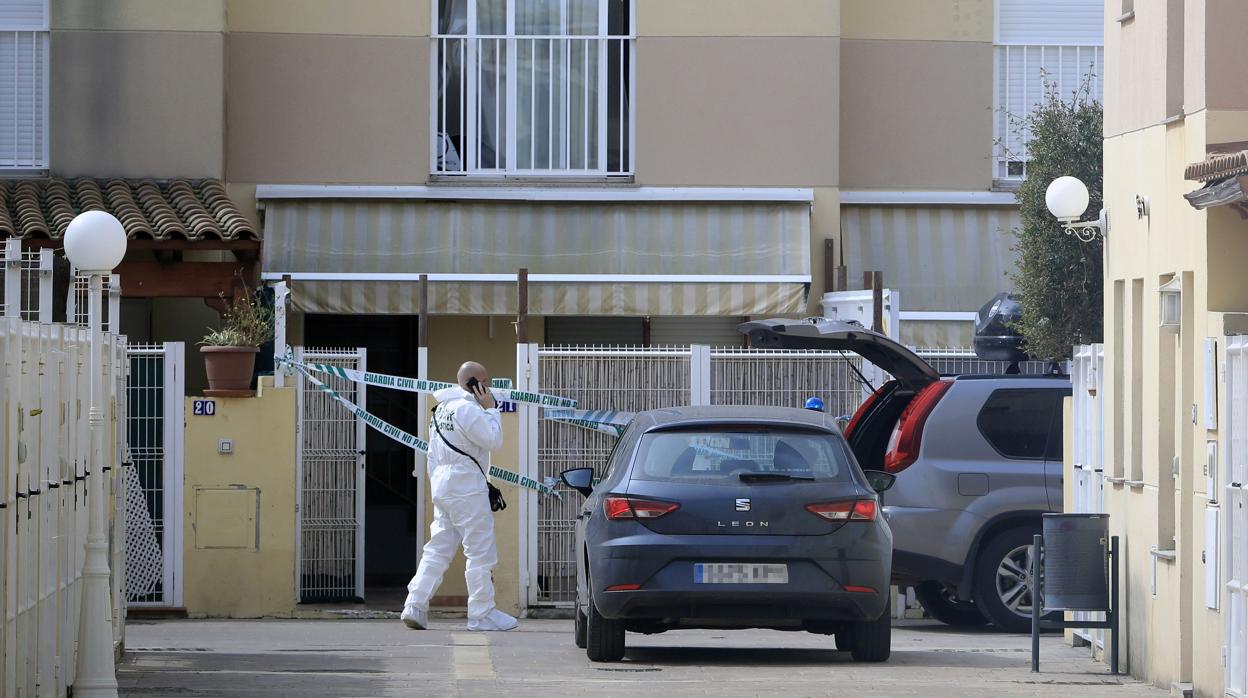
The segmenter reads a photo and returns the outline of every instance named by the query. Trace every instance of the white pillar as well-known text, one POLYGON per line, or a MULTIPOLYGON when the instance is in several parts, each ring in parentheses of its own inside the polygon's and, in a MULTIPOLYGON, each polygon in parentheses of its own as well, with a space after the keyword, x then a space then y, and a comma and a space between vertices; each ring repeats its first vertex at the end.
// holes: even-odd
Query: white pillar
POLYGON ((85 547, 86 555, 83 567, 83 589, 74 695, 80 698, 117 697, 113 646, 112 611, 105 511, 107 507, 103 450, 105 419, 102 403, 102 350, 101 309, 102 279, 100 273, 92 273, 89 278, 88 297, 88 318, 90 330, 89 363, 89 419, 91 464, 89 476, 89 529, 85 547))
POLYGON ((280 388, 285 386, 286 366, 277 359, 287 358, 287 307, 290 290, 286 282, 282 281, 273 284, 274 298, 274 386, 280 388))
POLYGON ((691 376, 690 380, 691 392, 689 405, 694 406, 703 406, 711 404, 711 360, 710 347, 706 345, 695 345, 691 345, 690 366, 691 376))

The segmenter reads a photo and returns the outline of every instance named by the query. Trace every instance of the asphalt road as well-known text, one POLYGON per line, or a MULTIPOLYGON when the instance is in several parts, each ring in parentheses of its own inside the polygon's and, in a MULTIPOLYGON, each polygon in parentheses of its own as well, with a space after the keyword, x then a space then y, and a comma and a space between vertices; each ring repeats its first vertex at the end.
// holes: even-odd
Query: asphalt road
POLYGON ((462 620, 434 620, 430 631, 411 631, 396 620, 136 621, 127 625, 127 654, 117 674, 122 696, 289 696, 312 697, 375 696, 614 696, 661 695, 766 696, 871 695, 894 696, 1163 696, 1168 694, 1132 680, 1108 675, 1105 665, 1089 660, 1087 649, 1068 648, 1057 634, 1043 637, 1041 674, 1030 674, 1028 636, 957 630, 929 621, 898 621, 894 631, 892 660, 882 664, 859 664, 834 648, 831 637, 773 631, 677 631, 651 636, 629 634, 626 661, 614 664, 593 664, 572 643, 570 620, 524 620, 519 630, 507 633, 470 633, 462 620))

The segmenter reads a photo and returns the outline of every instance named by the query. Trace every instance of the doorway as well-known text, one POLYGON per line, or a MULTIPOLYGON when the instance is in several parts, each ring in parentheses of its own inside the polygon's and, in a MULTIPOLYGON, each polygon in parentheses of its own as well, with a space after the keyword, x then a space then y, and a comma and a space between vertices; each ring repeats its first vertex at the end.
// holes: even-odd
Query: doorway
MULTIPOLYGON (((406 584, 415 571, 423 507, 420 501, 417 477, 424 477, 424 472, 413 476, 414 451, 370 428, 365 439, 366 486, 365 505, 365 597, 370 606, 401 606, 406 584)), ((310 314, 305 318, 304 343, 306 347, 366 348, 369 372, 406 376, 417 376, 418 320, 417 315, 344 315, 310 314)), ((366 409, 379 418, 411 433, 416 433, 426 416, 419 414, 418 394, 382 388, 370 388, 366 395, 366 409)))

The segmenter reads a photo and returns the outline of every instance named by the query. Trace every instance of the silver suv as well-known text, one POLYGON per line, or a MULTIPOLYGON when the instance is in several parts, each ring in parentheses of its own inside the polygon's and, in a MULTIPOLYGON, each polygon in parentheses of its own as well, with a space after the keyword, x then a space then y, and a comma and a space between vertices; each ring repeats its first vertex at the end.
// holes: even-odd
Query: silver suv
POLYGON ((1062 399, 1072 393, 1068 376, 978 376, 942 377, 931 365, 895 341, 850 322, 769 320, 746 323, 740 327, 758 347, 844 350, 857 353, 894 377, 865 400, 843 431, 862 467, 897 474, 896 484, 884 499, 884 510, 894 534, 893 584, 916 587, 916 595, 933 617, 953 625, 992 623, 1005 631, 1025 631, 1031 626, 1031 539, 1040 530, 1042 513, 1062 511, 1062 399))

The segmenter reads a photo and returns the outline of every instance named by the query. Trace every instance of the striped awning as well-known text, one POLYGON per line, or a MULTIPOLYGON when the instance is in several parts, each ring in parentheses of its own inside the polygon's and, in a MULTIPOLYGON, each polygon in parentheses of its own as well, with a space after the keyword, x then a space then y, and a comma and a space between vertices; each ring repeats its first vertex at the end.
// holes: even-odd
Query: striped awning
MULTIPOLYGON (((1020 225, 1017 207, 977 206, 949 207, 899 206, 845 206, 842 210, 844 261, 851 281, 862 278, 862 271, 882 271, 885 287, 898 291, 902 312, 948 313, 976 311, 996 294, 1013 288, 1006 274, 1015 268, 1014 237, 1011 232, 1020 225)), ((934 320, 926 321, 904 320, 902 342, 918 346, 968 346, 973 328, 971 323, 934 320)))
POLYGON ((306 312, 403 314, 419 312, 418 274, 430 274, 429 311, 438 314, 514 314, 517 308, 514 275, 523 267, 530 271, 529 312, 539 315, 751 315, 802 311, 810 277, 809 204, 788 202, 706 203, 666 202, 540 202, 278 199, 266 202, 264 274, 269 278, 292 276, 292 303, 306 312))

